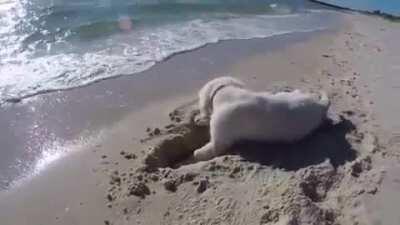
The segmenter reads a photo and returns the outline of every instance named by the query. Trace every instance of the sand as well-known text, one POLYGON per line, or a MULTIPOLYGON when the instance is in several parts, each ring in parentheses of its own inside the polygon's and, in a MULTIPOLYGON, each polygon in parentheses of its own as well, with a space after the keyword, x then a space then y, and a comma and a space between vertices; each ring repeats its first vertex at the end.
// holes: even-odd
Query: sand
MULTIPOLYGON (((400 218, 397 212, 399 184, 396 177, 400 171, 397 166, 400 126, 395 117, 400 106, 394 102, 399 93, 399 68, 396 62, 399 48, 394 37, 400 32, 400 25, 375 17, 356 14, 343 14, 343 23, 335 30, 246 41, 225 42, 174 57, 149 71, 146 78, 121 78, 102 82, 85 88, 43 96, 37 101, 53 103, 54 99, 64 99, 54 107, 42 107, 48 116, 43 126, 64 117, 60 124, 71 125, 69 135, 63 135, 70 141, 82 136, 82 142, 71 142, 67 147, 74 150, 33 177, 14 187, 0 193, 0 217, 3 224, 119 224, 397 224, 400 218), (330 94, 332 104, 329 116, 332 120, 307 139, 293 145, 274 145, 262 143, 244 143, 233 148, 230 154, 206 162, 192 163, 183 158, 207 140, 207 127, 201 127, 190 119, 196 112, 196 91, 209 79, 220 74, 228 74, 242 79, 253 90, 278 90, 288 86, 306 90, 324 89, 330 94)), ((16 106, 5 113, 12 119, 12 110, 21 110, 16 106)), ((37 103, 28 103, 18 107, 28 108, 37 103)))

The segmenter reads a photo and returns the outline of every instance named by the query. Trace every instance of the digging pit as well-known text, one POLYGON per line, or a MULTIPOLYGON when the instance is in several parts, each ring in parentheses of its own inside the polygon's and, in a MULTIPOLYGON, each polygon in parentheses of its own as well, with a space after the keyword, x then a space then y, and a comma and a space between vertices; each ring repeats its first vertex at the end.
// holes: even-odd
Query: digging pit
MULTIPOLYGON (((351 121, 341 117, 340 121, 334 121, 330 120, 318 129, 311 135, 303 140, 292 144, 282 144, 260 143, 250 142, 250 144, 239 143, 232 148, 231 153, 238 154, 246 161, 255 161, 264 165, 270 165, 288 170, 295 170, 312 165, 319 164, 328 158, 335 167, 343 164, 347 161, 351 161, 355 159, 357 154, 348 140, 348 135, 358 131, 351 121)), ((154 171, 160 168, 177 168, 183 165, 189 164, 194 162, 192 158, 194 151, 208 143, 210 138, 209 131, 209 126, 196 123, 196 118, 199 114, 199 110, 195 106, 189 109, 175 110, 170 114, 172 124, 166 125, 164 129, 156 128, 158 130, 157 135, 151 134, 147 140, 160 137, 148 153, 144 160, 146 171, 154 171)))
POLYGON ((167 125, 165 130, 161 130, 160 134, 165 134, 165 137, 152 148, 144 161, 148 170, 154 170, 167 167, 174 168, 178 167, 183 163, 190 163, 194 151, 204 145, 210 140, 209 129, 209 125, 200 125, 195 122, 195 117, 199 114, 199 110, 191 110, 188 116, 183 112, 179 112, 176 110, 173 112, 174 116, 170 116, 175 123, 170 125, 167 125))

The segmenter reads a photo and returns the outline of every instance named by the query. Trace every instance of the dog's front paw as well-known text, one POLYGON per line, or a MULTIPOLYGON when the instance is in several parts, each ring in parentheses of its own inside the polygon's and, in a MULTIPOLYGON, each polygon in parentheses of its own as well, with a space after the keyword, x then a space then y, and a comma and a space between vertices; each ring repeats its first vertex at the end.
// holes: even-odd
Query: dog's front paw
POLYGON ((212 144, 210 143, 207 144, 201 148, 194 151, 193 156, 194 160, 198 162, 200 161, 204 161, 209 160, 215 157, 215 156, 214 152, 212 148, 212 144))
POLYGON ((210 159, 209 153, 206 152, 201 150, 200 148, 199 150, 197 150, 193 153, 193 157, 194 161, 198 162, 202 161, 206 161, 206 160, 210 159))

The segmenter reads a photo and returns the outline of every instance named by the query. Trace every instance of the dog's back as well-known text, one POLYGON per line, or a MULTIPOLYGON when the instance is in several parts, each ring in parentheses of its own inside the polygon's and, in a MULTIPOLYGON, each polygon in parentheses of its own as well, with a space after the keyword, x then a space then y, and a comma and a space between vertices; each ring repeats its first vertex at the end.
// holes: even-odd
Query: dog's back
MULTIPOLYGON (((330 103, 325 100, 322 102, 314 98, 307 94, 304 94, 298 91, 286 92, 276 94, 262 93, 252 93, 242 94, 240 99, 227 101, 219 106, 215 109, 218 116, 217 120, 221 123, 226 123, 223 129, 231 134, 233 139, 261 140, 270 141, 278 141, 289 142, 298 140, 309 134, 313 130, 317 128, 325 118, 327 109, 330 103)), ((229 93, 224 94, 229 96, 229 93)))
POLYGON ((323 92, 319 98, 311 94, 304 94, 297 90, 292 92, 282 92, 275 94, 265 92, 259 93, 246 90, 241 82, 233 78, 227 77, 221 77, 213 80, 207 83, 199 93, 199 105, 202 118, 211 116, 210 127, 211 139, 209 143, 194 152, 194 158, 199 161, 210 159, 218 155, 224 154, 232 145, 239 141, 248 140, 278 142, 291 142, 296 141, 308 135, 322 123, 326 116, 330 103, 328 96, 323 92))

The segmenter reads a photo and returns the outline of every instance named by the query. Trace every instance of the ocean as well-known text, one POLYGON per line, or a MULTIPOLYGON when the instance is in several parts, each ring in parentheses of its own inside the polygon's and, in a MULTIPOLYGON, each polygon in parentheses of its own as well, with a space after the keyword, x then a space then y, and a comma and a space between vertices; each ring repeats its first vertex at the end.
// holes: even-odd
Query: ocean
POLYGON ((283 34, 321 30, 330 27, 330 17, 334 18, 334 13, 322 9, 316 4, 301 0, 134 0, 128 1, 112 0, 0 0, 0 106, 6 102, 15 102, 38 94, 84 86, 97 81, 118 76, 137 74, 174 55, 224 40, 262 38, 283 34))

